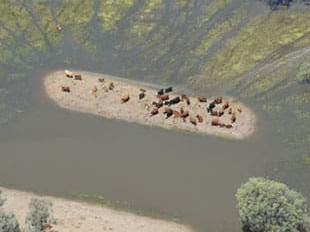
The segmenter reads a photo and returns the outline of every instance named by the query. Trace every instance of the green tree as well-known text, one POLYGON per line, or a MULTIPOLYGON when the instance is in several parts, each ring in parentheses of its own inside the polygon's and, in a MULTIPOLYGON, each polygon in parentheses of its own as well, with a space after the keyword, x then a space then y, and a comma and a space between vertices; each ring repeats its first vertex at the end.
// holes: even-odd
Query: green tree
POLYGON ((308 218, 306 202, 305 198, 299 193, 290 189, 284 184, 263 178, 251 178, 237 190, 236 196, 238 203, 239 214, 243 230, 249 232, 263 232, 267 231, 278 232, 307 232, 306 226, 308 218))

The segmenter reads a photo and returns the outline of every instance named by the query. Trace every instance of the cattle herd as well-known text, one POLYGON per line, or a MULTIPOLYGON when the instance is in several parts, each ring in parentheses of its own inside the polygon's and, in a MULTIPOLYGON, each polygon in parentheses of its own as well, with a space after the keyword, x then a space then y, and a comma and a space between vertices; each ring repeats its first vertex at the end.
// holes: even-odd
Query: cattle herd
MULTIPOLYGON (((148 111, 148 117, 158 117, 161 113, 167 121, 170 118, 179 118, 182 122, 187 123, 187 122, 195 126, 202 123, 206 123, 212 126, 216 126, 229 129, 232 128, 237 119, 237 111, 240 115, 242 108, 238 105, 235 110, 228 100, 225 100, 220 96, 213 99, 209 99, 204 96, 199 96, 195 99, 184 94, 178 95, 173 93, 173 87, 166 87, 168 88, 163 88, 154 93, 148 93, 152 91, 140 87, 134 95, 127 92, 120 96, 120 103, 124 104, 132 100, 140 101, 144 111, 148 111), (191 112, 190 107, 193 103, 205 108, 204 113, 191 112), (223 122, 228 121, 226 115, 226 120, 221 120, 224 114, 228 114, 229 122, 223 122), (210 116, 207 122, 207 116, 210 115, 210 116), (156 100, 150 101, 151 98, 156 100), (146 97, 150 94, 150 98, 146 97), (183 104, 179 103, 183 102, 183 104)), ((78 81, 82 81, 82 75, 73 73, 74 72, 65 69, 65 76, 78 81)), ((105 88, 106 92, 114 90, 115 86, 114 82, 108 82, 105 88)), ((93 97, 97 97, 98 88, 95 85, 90 91, 90 93, 93 97)), ((69 86, 61 86, 61 91, 68 93, 72 92, 71 91, 69 86)), ((98 82, 102 84, 107 81, 103 78, 98 78, 98 82)))

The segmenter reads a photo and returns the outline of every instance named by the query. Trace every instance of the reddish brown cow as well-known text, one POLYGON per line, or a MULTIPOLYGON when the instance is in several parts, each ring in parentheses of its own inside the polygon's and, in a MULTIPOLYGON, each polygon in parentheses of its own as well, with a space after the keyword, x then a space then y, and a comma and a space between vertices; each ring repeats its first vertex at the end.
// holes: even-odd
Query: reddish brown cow
POLYGON ((151 115, 149 116, 153 116, 157 114, 158 114, 159 110, 158 112, 158 107, 157 109, 156 107, 152 109, 150 113, 151 115))
POLYGON ((181 117, 180 111, 179 113, 177 110, 173 110, 173 116, 174 114, 173 118, 177 118, 181 117))
POLYGON ((42 229, 45 230, 50 230, 52 227, 52 225, 48 223, 43 223, 41 226, 42 229))
POLYGON ((235 112, 233 112, 231 117, 231 121, 233 124, 236 120, 236 116, 235 112))
POLYGON ((203 121, 203 117, 201 115, 197 114, 196 117, 199 123, 202 123, 203 121))
POLYGON ((197 98, 199 102, 207 102, 207 97, 203 96, 198 96, 198 98, 197 98))
POLYGON ((189 119, 191 124, 192 124, 196 126, 197 124, 197 122, 195 118, 194 117, 190 117, 190 119, 189 119))
POLYGON ((229 106, 229 102, 230 101, 226 100, 223 105, 222 108, 224 110, 226 110, 229 106))
POLYGON ((167 94, 162 95, 158 96, 160 97, 160 99, 164 101, 164 100, 168 100, 169 99, 169 95, 167 94))
POLYGON ((240 105, 237 106, 237 111, 241 113, 242 111, 242 109, 240 105))
POLYGON ((58 31, 62 31, 62 28, 60 24, 58 22, 55 26, 55 27, 58 31))
POLYGON ((225 127, 230 129, 230 128, 234 127, 230 124, 226 124, 225 127))
POLYGON ((184 110, 182 106, 180 109, 180 113, 183 114, 184 112, 184 110))
POLYGON ((143 88, 140 88, 139 90, 144 93, 147 91, 143 88))
POLYGON ((219 118, 214 118, 213 120, 212 118, 211 125, 214 126, 219 126, 220 123, 219 118))
POLYGON ((109 90, 113 90, 114 88, 115 87, 113 82, 110 82, 108 86, 109 90))
POLYGON ((212 111, 210 112, 211 116, 218 116, 218 112, 216 111, 212 111))
POLYGON ((184 118, 188 117, 189 115, 189 111, 183 111, 185 112, 181 113, 181 117, 184 118))
POLYGON ((160 108, 164 105, 162 104, 164 104, 162 99, 159 99, 157 103, 157 107, 160 108))
POLYGON ((67 93, 71 92, 70 87, 66 86, 61 86, 61 90, 64 92, 69 92, 67 93))
POLYGON ((224 110, 221 108, 217 111, 217 115, 220 117, 224 114, 224 110))
POLYGON ((103 78, 98 78, 98 81, 102 83, 106 80, 103 78))
POLYGON ((71 78, 73 78, 74 74, 73 72, 69 70, 65 70, 65 73, 66 77, 71 78))
POLYGON ((82 80, 82 75, 80 74, 75 74, 74 77, 75 80, 82 80))
POLYGON ((190 98, 186 95, 182 94, 184 95, 181 95, 182 102, 184 100, 185 100, 188 106, 189 104, 190 106, 190 98))
POLYGON ((216 105, 217 104, 221 104, 223 99, 220 95, 219 97, 216 97, 214 101, 216 105))
POLYGON ((121 98, 121 103, 125 103, 125 102, 129 101, 130 97, 128 93, 124 94, 121 98))
POLYGON ((228 114, 230 114, 231 116, 232 112, 232 108, 229 108, 228 114))

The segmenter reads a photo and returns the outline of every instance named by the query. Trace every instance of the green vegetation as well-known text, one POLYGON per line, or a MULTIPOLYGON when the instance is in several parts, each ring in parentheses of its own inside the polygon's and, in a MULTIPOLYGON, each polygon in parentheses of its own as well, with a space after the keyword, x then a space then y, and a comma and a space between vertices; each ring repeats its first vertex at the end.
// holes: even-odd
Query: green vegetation
POLYGON ((1 207, 5 202, 5 198, 4 200, 1 195, 1 189, 0 192, 0 231, 3 232, 43 232, 47 229, 43 227, 47 223, 51 223, 55 224, 57 222, 53 219, 52 219, 50 214, 52 205, 50 202, 44 200, 36 199, 32 199, 29 204, 29 211, 26 218, 26 228, 21 229, 19 224, 14 214, 5 212, 1 207))
POLYGON ((271 231, 276 232, 284 232, 288 231, 301 232, 305 232, 306 230, 308 217, 307 212, 307 207, 305 198, 299 193, 290 189, 284 184, 263 178, 251 178, 240 187, 236 195, 241 223, 243 227, 244 231, 251 232, 271 231))

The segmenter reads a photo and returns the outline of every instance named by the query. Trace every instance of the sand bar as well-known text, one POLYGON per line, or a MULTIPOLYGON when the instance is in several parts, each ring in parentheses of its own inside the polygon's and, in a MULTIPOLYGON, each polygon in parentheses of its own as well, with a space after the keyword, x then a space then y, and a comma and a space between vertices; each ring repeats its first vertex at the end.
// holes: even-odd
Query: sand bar
POLYGON ((85 203, 76 202, 53 197, 41 197, 30 193, 19 191, 0 188, 2 191, 2 196, 7 199, 3 207, 6 212, 12 212, 16 215, 21 227, 24 227, 25 218, 28 210, 28 203, 33 198, 45 199, 53 203, 52 210, 52 215, 56 221, 56 225, 52 225, 53 231, 66 232, 83 232, 88 231, 113 232, 193 232, 194 230, 187 226, 173 222, 155 219, 130 213, 85 203))
MULTIPOLYGON (((185 118, 185 123, 182 118, 167 117, 163 113, 165 105, 159 109, 159 113, 153 116, 149 113, 153 110, 152 102, 158 102, 157 92, 161 87, 155 88, 151 84, 137 82, 102 74, 72 70, 73 74, 81 74, 81 80, 75 80, 75 78, 68 78, 65 74, 64 70, 53 72, 45 77, 44 82, 45 89, 48 96, 61 107, 72 110, 102 116, 106 118, 113 118, 142 124, 152 126, 157 126, 168 129, 174 129, 184 131, 188 131, 202 134, 217 135, 235 139, 243 139, 251 135, 255 131, 256 118, 254 113, 247 107, 241 103, 228 97, 223 97, 223 104, 217 104, 214 110, 217 111, 222 108, 225 100, 229 100, 229 106, 221 117, 213 116, 207 113, 206 107, 216 98, 207 96, 207 102, 199 102, 196 96, 189 96, 190 102, 190 106, 184 100, 177 104, 169 106, 170 108, 179 112, 182 106, 185 111, 189 110, 189 117, 185 118), (216 126, 212 126, 211 122, 214 118, 218 118, 220 122, 227 125, 231 124, 232 128, 216 126), (228 112, 230 107, 235 112, 236 120, 233 124, 231 121, 231 116, 228 112), (139 99, 140 87, 146 90, 144 99, 139 99), (122 103, 121 98, 128 93, 130 99, 126 102, 122 103), (198 122, 197 115, 203 116, 203 123, 198 122), (70 92, 62 91, 61 87, 69 87, 70 92), (196 119, 197 126, 190 122, 190 118, 196 119), (113 82, 114 88, 110 91, 109 84, 113 82), (236 109, 241 108, 241 113, 236 109), (105 79, 101 83, 99 79, 105 79), (151 106, 147 110, 146 105, 151 106)), ((169 95, 171 99, 184 93, 172 91, 169 95)))

